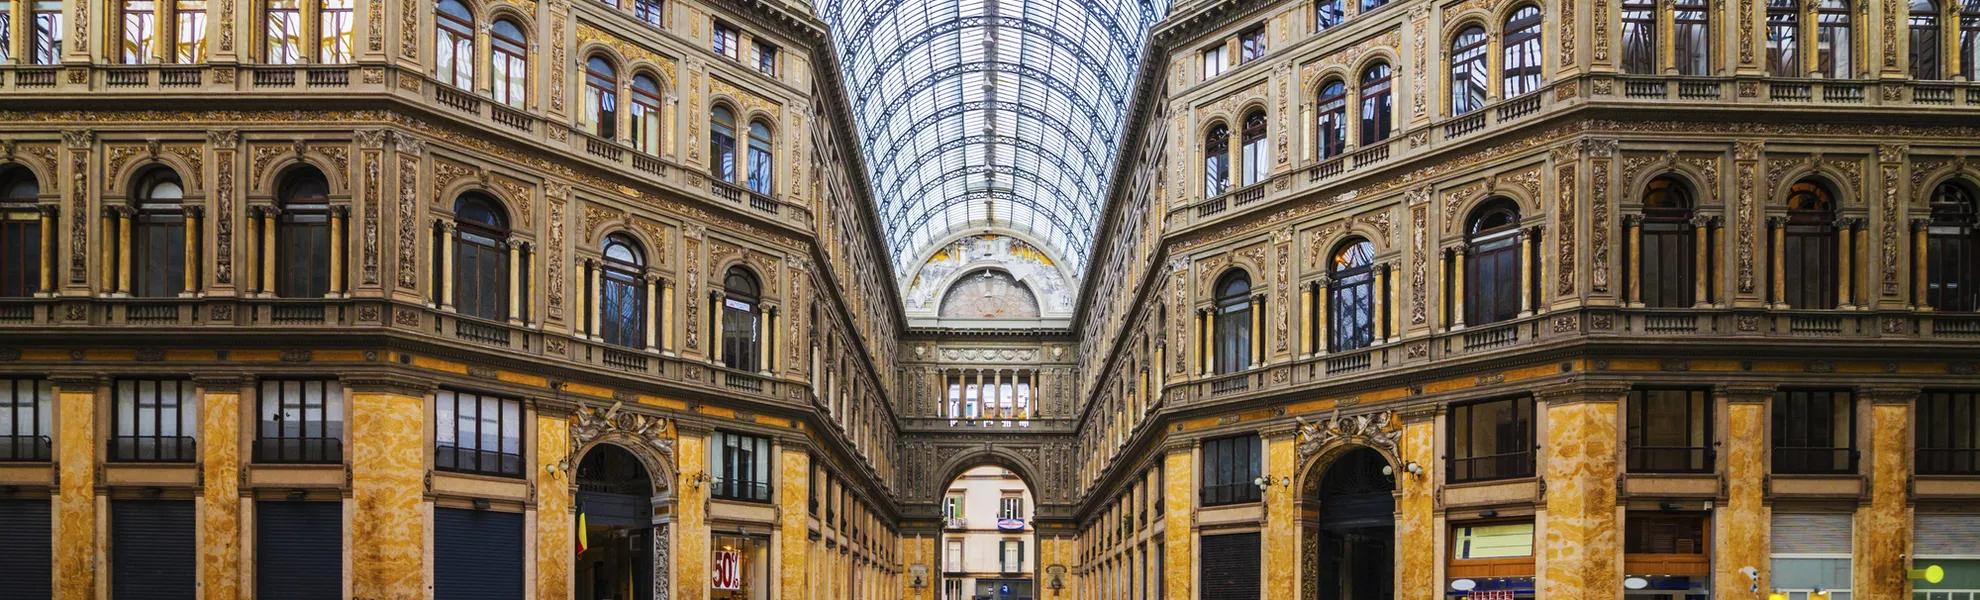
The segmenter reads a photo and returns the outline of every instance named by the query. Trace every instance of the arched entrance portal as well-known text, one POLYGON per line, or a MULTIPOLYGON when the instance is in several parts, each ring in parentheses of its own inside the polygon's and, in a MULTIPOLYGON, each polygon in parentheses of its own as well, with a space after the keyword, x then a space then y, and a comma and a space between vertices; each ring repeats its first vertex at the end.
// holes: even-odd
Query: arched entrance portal
POLYGON ((656 489, 646 467, 628 450, 612 444, 601 442, 588 451, 576 470, 578 512, 583 518, 584 548, 576 555, 574 568, 576 600, 640 600, 654 598, 656 535, 665 543, 666 528, 654 523, 656 489))
POLYGON ((1035 576, 1041 569, 1036 563, 1038 555, 1033 518, 1035 499, 1027 483, 1014 472, 1000 466, 984 465, 969 469, 954 479, 944 491, 942 505, 944 517, 939 559, 940 581, 938 600, 1032 600, 1039 597, 1035 576))
POLYGON ((1390 463, 1379 451, 1362 446, 1348 451, 1314 468, 1325 469, 1317 485, 1309 484, 1304 495, 1302 593, 1304 600, 1393 600, 1395 596, 1395 481, 1386 471, 1390 463))

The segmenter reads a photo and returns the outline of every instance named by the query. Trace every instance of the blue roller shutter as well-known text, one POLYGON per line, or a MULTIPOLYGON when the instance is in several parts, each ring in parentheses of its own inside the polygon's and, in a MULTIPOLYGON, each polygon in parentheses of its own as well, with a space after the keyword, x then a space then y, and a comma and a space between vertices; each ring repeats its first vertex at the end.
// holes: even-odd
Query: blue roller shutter
POLYGON ((0 500, 0 595, 9 599, 44 600, 52 597, 52 537, 51 502, 45 499, 27 500, 0 500))
POLYGON ((196 567, 195 507, 191 500, 111 500, 110 531, 111 597, 116 600, 194 600, 196 593, 195 577, 196 567))
POLYGON ((256 545, 254 551, 255 586, 259 597, 292 600, 342 600, 342 502, 311 502, 271 500, 255 502, 256 545))
POLYGON ((434 527, 434 600, 523 600, 523 519, 521 514, 436 507, 434 527))

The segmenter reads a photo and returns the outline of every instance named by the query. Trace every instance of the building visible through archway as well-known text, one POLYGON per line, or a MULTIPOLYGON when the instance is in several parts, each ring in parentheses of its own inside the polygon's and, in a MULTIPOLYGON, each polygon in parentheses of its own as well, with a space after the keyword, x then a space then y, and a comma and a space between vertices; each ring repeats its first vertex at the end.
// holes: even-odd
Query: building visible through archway
POLYGON ((1033 494, 1023 480, 1010 470, 996 466, 979 466, 966 471, 948 486, 943 499, 942 570, 940 600, 1030 600, 1037 597, 1035 580, 1036 535, 1031 517, 1034 501, 1033 494))
POLYGON ((1395 483, 1386 458, 1373 448, 1356 448, 1317 468, 1325 469, 1317 486, 1308 486, 1306 514, 1311 515, 1303 532, 1302 572, 1304 600, 1393 600, 1395 596, 1395 483))
POLYGON ((654 535, 665 535, 665 530, 656 528, 653 523, 655 490, 650 474, 632 453, 615 445, 600 443, 587 452, 576 470, 578 511, 585 518, 582 522, 585 543, 575 557, 574 580, 577 600, 624 600, 652 598, 655 580, 654 535))

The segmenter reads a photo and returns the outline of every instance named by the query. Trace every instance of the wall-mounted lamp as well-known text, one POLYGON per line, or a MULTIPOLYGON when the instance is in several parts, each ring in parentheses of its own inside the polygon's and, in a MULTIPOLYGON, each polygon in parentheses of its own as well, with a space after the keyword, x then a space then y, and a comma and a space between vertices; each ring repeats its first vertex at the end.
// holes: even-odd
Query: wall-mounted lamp
POLYGON ((1266 491, 1273 485, 1290 486, 1290 481, 1289 477, 1282 477, 1276 481, 1268 476, 1264 477, 1259 477, 1254 479, 1253 483, 1260 488, 1261 493, 1266 491))
POLYGON ((687 477, 688 484, 693 488, 699 490, 703 484, 709 482, 711 478, 705 471, 696 471, 687 477))
POLYGON ((1778 588, 1773 588, 1768 596, 1768 600, 1787 600, 1787 594, 1785 590, 1778 588))
MULTIPOLYGON (((1423 469, 1421 465, 1414 461, 1407 461, 1403 467, 1404 471, 1411 475, 1420 477, 1423 473, 1423 469)), ((1394 467, 1387 465, 1383 465, 1382 472, 1384 476, 1394 476, 1394 467)))
POLYGON ((1907 571, 1907 579, 1923 581, 1933 584, 1937 584, 1943 581, 1945 573, 1943 568, 1938 565, 1931 565, 1922 569, 1911 569, 1907 571))

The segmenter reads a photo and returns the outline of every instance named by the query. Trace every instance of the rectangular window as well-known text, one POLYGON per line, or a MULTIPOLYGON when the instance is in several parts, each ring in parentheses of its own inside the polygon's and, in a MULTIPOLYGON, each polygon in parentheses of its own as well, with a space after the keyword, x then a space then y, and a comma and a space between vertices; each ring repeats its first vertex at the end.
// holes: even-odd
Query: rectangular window
POLYGON ((778 52, 778 47, 759 41, 754 44, 755 48, 754 57, 755 67, 762 73, 775 76, 778 52))
POLYGON ((1225 72, 1229 66, 1226 56, 1226 47, 1220 44, 1203 51, 1202 56, 1203 79, 1207 80, 1218 76, 1225 72))
POLYGON ((1248 31, 1240 35, 1240 54, 1239 63, 1243 64, 1262 57, 1267 53, 1266 30, 1263 26, 1248 31))
POLYGON ((52 383, 44 379, 0 379, 0 461, 51 461, 52 423, 54 409, 52 383))
POLYGON ((344 432, 342 385, 333 380, 265 380, 260 383, 260 417, 253 459, 261 463, 337 463, 342 461, 342 439, 344 432))
POLYGON ((1666 593, 1693 589, 1692 594, 1704 594, 1709 587, 1711 547, 1707 517, 1701 514, 1657 512, 1632 512, 1627 514, 1625 525, 1625 572, 1650 576, 1650 580, 1656 583, 1654 590, 1666 593))
POLYGON ((711 593, 710 598, 726 598, 754 600, 766 600, 770 598, 769 539, 764 537, 725 535, 715 535, 713 539, 713 556, 709 567, 712 576, 711 589, 720 593, 711 593))
POLYGON ((155 25, 156 13, 154 0, 124 0, 121 4, 121 37, 119 41, 118 55, 122 64, 144 64, 151 60, 156 29, 155 25))
POLYGON ((1004 496, 1000 501, 999 519, 1025 519, 1024 504, 1024 499, 1020 496, 1004 496))
POLYGON ((1261 441, 1256 433, 1236 437, 1205 441, 1202 446, 1202 463, 1203 477, 1202 502, 1204 506, 1210 506, 1260 501, 1260 491, 1254 481, 1262 471, 1261 441))
POLYGON ((12 7, 12 0, 0 0, 0 63, 8 62, 11 58, 12 7))
POLYGON ((1024 543, 1020 540, 1002 540, 1000 544, 1000 571, 1007 573, 1017 573, 1023 571, 1024 543))
MULTIPOLYGON (((299 64, 302 58, 302 41, 301 0, 269 0, 267 7, 267 29, 266 33, 267 53, 265 60, 266 64, 283 65, 299 64)), ((441 73, 444 77, 451 68, 446 66, 452 62, 443 59, 441 73)), ((451 45, 442 43, 437 52, 446 53, 451 45)))
POLYGON ((1536 566, 1534 552, 1535 524, 1530 521, 1498 521, 1494 522, 1455 524, 1450 529, 1450 552, 1446 570, 1447 582, 1462 579, 1473 579, 1476 585, 1472 593, 1475 598, 1483 591, 1504 598, 1530 599, 1534 597, 1536 566))
POLYGON ((351 62, 354 48, 353 13, 353 0, 319 0, 321 4, 319 19, 319 47, 318 62, 329 64, 342 64, 351 62))
POLYGON ((945 572, 957 573, 966 572, 966 568, 964 548, 964 540, 953 539, 947 541, 947 553, 945 563, 945 572))
POLYGON ((1923 569, 1938 565, 1944 572, 1944 578, 1935 584, 1926 580, 1912 580, 1913 600, 1980 600, 1980 557, 1975 556, 1973 540, 1980 539, 1980 514, 1932 513, 1918 512, 1912 529, 1914 537, 1912 569, 1923 569))
POLYGON ((113 416, 113 435, 110 460, 141 462, 190 462, 197 458, 195 437, 198 429, 197 406, 194 383, 182 380, 118 380, 116 384, 116 407, 113 416))
POLYGON ((31 21, 33 46, 29 55, 34 65, 54 65, 60 63, 62 51, 63 17, 61 0, 31 0, 32 4, 31 21))
POLYGON ((174 12, 173 62, 181 64, 192 64, 204 62, 207 56, 206 31, 207 27, 206 0, 177 0, 174 12))
POLYGON ((714 52, 732 59, 740 59, 740 39, 736 30, 727 24, 717 22, 712 25, 712 48, 714 52))
POLYGON ((435 466, 437 470, 515 477, 523 476, 521 436, 522 409, 520 400, 444 389, 435 395, 435 466))
POLYGON ((1711 430, 1712 418, 1711 405, 1704 390, 1640 389, 1630 391, 1628 398, 1627 452, 1629 472, 1711 472, 1714 468, 1711 430))
POLYGON ((1853 515, 1849 513, 1787 513, 1777 512, 1772 514, 1770 537, 1771 564, 1769 574, 1772 587, 1784 591, 1790 600, 1825 600, 1813 592, 1818 589, 1828 591, 1827 600, 1849 600, 1852 581, 1852 561, 1853 515))
POLYGON ((1827 390, 1784 390, 1777 393, 1774 400, 1772 419, 1773 449, 1773 472, 1784 474, 1848 474, 1856 472, 1857 453, 1853 446, 1855 419, 1853 396, 1849 391, 1827 390))
POLYGON ((728 432, 717 431, 712 435, 715 451, 711 453, 713 482, 712 496, 716 498, 757 502, 770 502, 772 489, 770 439, 728 432))
POLYGON ((1936 391, 1923 394, 1918 401, 1917 428, 1917 474, 1940 474, 1973 475, 1980 474, 1980 394, 1970 391, 1936 391))
POLYGON ((664 26, 664 6, 661 0, 634 0, 634 7, 635 16, 646 23, 656 26, 664 26))
POLYGON ((1534 406, 1532 397, 1518 397, 1453 406, 1450 415, 1450 483, 1525 477, 1534 475, 1534 406))

